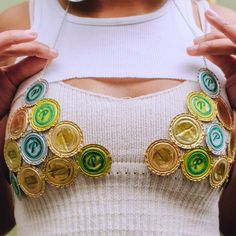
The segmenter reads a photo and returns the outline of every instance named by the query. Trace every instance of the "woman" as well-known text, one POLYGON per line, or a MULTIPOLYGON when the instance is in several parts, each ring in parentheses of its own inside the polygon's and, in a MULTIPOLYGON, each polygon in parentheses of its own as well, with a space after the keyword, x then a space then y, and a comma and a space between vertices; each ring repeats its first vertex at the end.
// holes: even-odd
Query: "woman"
MULTIPOLYGON (((51 45, 55 44, 61 56, 44 71, 43 78, 49 80, 49 86, 46 103, 60 113, 59 104, 61 108, 60 121, 54 128, 50 127, 50 131, 41 130, 47 139, 48 156, 34 168, 26 163, 30 161, 24 150, 25 138, 33 133, 24 132, 23 137, 15 138, 21 147, 22 161, 17 176, 24 194, 20 199, 15 198, 15 215, 19 235, 67 235, 219 235, 218 204, 221 192, 210 185, 217 186, 206 178, 210 174, 212 158, 203 143, 204 130, 209 123, 201 122, 193 117, 186 108, 186 99, 191 92, 201 90, 197 81, 197 71, 206 64, 202 58, 191 58, 186 55, 186 48, 195 36, 202 33, 200 25, 204 31, 210 30, 202 16, 204 11, 209 8, 206 1, 196 1, 195 5, 188 1, 134 1, 95 1, 89 0, 73 4, 68 8, 68 1, 49 1, 43 0, 30 2, 31 28, 39 33, 39 41, 51 45), (79 140, 84 142, 79 152, 68 157, 68 152, 58 151, 58 145, 64 150, 68 147, 70 132, 76 132, 79 140), (198 135, 199 140, 190 146, 179 142, 182 137, 191 139, 198 135), (65 189, 56 189, 71 183, 64 184, 62 177, 71 177, 75 184, 65 189), (71 166, 76 163, 85 176, 80 174, 75 178, 67 173, 77 172, 71 166), (189 157, 194 157, 190 167, 192 174, 191 177, 185 164, 189 157), (93 174, 104 163, 109 163, 101 172, 93 174), (192 130, 194 122, 198 128, 194 135, 192 130), (107 174, 98 179, 87 177, 107 174), (57 135, 53 136, 58 128, 59 139, 57 147, 57 135), (178 126, 178 122, 186 124, 182 128, 178 126), (45 178, 48 183, 44 193, 45 178), (63 124, 64 129, 59 129, 58 125, 63 124), (196 144, 205 147, 197 149, 196 144), (62 161, 68 165, 62 168, 62 161), (203 172, 195 175, 200 168, 203 172), (181 165, 180 155, 184 157, 181 165), (69 10, 70 14, 65 13, 65 9, 69 10), (30 199, 35 195, 38 199, 30 199), (110 167, 110 157, 113 161, 110 167), (207 157, 202 160, 199 156, 207 157)), ((221 203, 220 222, 222 230, 230 235, 235 233, 235 214, 227 215, 226 209, 233 205, 234 195, 231 191, 236 181, 232 178, 222 196, 221 203)), ((15 113, 28 101, 23 96, 31 91, 30 85, 39 79, 37 75, 21 85, 14 100, 9 116, 5 147, 10 142, 12 122, 15 118, 15 113)), ((37 112, 42 123, 49 112, 40 107, 46 101, 41 99, 30 112, 29 130, 37 130, 34 135, 44 140, 33 117, 37 112)), ((219 76, 220 82, 224 83, 221 73, 208 61, 206 66, 219 76)), ((7 151, 4 156, 11 168, 10 156, 7 151)), ((222 178, 220 169, 216 181, 222 178)), ((37 146, 31 145, 31 152, 37 146)))

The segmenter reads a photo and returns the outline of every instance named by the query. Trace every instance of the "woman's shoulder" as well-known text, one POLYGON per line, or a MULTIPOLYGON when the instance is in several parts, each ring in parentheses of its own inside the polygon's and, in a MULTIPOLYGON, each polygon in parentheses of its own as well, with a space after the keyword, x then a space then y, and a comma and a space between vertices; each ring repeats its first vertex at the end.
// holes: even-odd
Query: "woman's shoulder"
POLYGON ((8 9, 1 13, 0 14, 0 32, 7 31, 5 30, 22 29, 27 29, 30 27, 29 12, 29 4, 28 2, 24 2, 8 9))

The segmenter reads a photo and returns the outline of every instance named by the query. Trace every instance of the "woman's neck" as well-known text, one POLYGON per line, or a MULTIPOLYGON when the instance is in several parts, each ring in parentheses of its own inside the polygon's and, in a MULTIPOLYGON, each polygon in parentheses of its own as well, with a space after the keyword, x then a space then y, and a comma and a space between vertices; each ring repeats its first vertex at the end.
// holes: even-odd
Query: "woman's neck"
MULTIPOLYGON (((139 15, 145 14, 157 10, 163 6, 167 0, 87 0, 77 3, 71 3, 70 12, 72 14, 83 17, 105 18, 120 17, 139 15)), ((68 3, 68 0, 58 0, 64 9, 65 9, 68 3)))

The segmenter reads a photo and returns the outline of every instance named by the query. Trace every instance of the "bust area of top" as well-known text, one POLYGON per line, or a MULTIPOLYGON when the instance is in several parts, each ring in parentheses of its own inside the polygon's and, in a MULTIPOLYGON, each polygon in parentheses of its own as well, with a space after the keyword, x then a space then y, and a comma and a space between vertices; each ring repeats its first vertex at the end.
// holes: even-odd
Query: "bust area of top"
MULTIPOLYGON (((63 83, 83 91, 86 92, 86 91, 101 95, 108 96, 116 98, 122 98, 127 99, 140 97, 155 93, 158 93, 178 86, 185 82, 184 80, 180 80, 171 78, 170 79, 164 78, 154 78, 150 79, 144 78, 110 78, 95 78, 70 78, 63 81, 63 83)), ((112 25, 129 24, 143 22, 156 18, 160 17, 168 11, 168 7, 169 1, 165 1, 158 9, 151 12, 140 15, 120 17, 108 18, 103 18, 83 17, 75 15, 74 11, 68 13, 67 20, 77 23, 92 25, 112 25)), ((57 0, 59 1, 52 1, 56 9, 63 15, 65 13, 66 1, 57 0)), ((196 21, 196 25, 200 28, 201 26, 198 9, 193 1, 193 8, 194 16, 196 21)))

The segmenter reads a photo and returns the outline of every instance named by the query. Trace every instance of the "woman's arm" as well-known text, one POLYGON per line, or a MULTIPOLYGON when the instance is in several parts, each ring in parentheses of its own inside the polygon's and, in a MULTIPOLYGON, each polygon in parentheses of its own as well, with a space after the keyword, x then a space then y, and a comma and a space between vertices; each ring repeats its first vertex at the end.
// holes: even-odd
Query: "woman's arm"
POLYGON ((6 133, 1 131, 5 130, 5 128, 7 120, 7 117, 6 117, 0 121, 0 131, 1 129, 0 136, 0 151, 1 149, 0 156, 0 206, 0 235, 4 235, 11 230, 11 228, 15 225, 14 212, 14 208, 13 204, 11 191, 10 186, 6 179, 5 174, 7 174, 6 167, 2 157, 3 157, 3 147, 4 143, 3 142, 5 134, 6 133))

